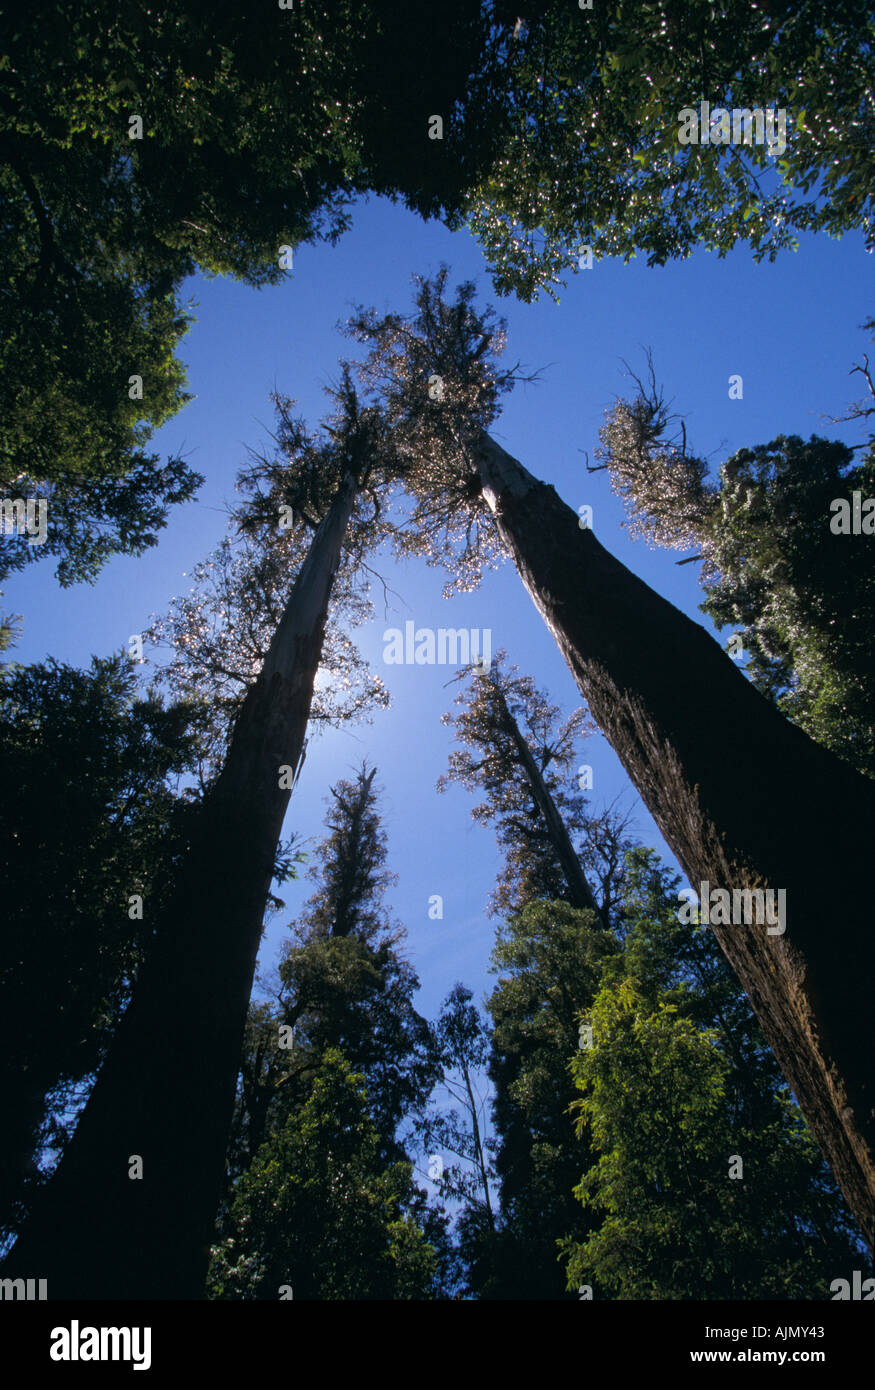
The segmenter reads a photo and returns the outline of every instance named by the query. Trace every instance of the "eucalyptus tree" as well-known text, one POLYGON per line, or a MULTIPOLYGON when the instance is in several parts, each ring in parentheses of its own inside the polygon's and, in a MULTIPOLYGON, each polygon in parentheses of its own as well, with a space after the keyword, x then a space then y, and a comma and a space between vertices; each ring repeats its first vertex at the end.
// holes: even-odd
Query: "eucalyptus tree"
MULTIPOLYGON (((144 635, 160 663, 155 675, 156 685, 198 705, 205 727, 201 779, 208 782, 222 766, 236 720, 248 689, 260 670, 288 600, 289 578, 300 570, 314 530, 288 509, 288 527, 260 537, 235 531, 225 537, 207 558, 194 566, 190 591, 174 598, 166 614, 153 619, 144 635)), ((348 634, 370 619, 373 609, 350 552, 345 551, 335 576, 310 712, 309 739, 321 729, 359 717, 388 704, 388 692, 380 676, 368 669, 348 634)))
MULTIPOLYGON (((439 792, 454 780, 470 791, 485 791, 487 799, 471 812, 477 823, 496 822, 498 842, 505 851, 504 869, 493 901, 493 911, 516 912, 531 898, 565 899, 577 908, 593 910, 607 924, 607 913, 615 902, 617 885, 610 874, 601 874, 599 901, 587 879, 581 850, 573 845, 572 835, 586 841, 592 867, 601 850, 587 834, 586 798, 567 789, 574 774, 577 740, 595 729, 584 708, 579 708, 559 724, 559 712, 529 676, 521 676, 514 665, 505 671, 506 652, 499 650, 488 671, 474 670, 469 688, 456 698, 463 711, 456 716, 444 715, 443 723, 454 725, 458 741, 465 746, 450 754, 450 771, 438 780, 439 792)), ((606 842, 607 820, 599 841, 606 842)))
POLYGON ((462 1249, 472 1286, 483 1299, 567 1297, 556 1244, 574 1232, 581 1239, 593 1226, 574 1204, 573 1191, 580 1169, 592 1162, 591 1149, 575 1135, 568 1111, 575 1098, 569 1064, 579 1044, 578 1018, 594 999, 602 956, 616 950, 623 922, 625 823, 613 810, 592 817, 576 782, 577 741, 594 727, 582 707, 565 719, 532 679, 505 665, 506 653, 498 652, 488 672, 473 669, 469 686, 456 697, 462 711, 452 720, 460 745, 450 756, 450 771, 438 786, 454 781, 486 797, 471 813, 479 823, 494 822, 505 858, 492 908, 503 916, 491 961, 500 978, 486 1005, 493 1020, 489 1049, 496 1175, 500 1181, 500 1207, 490 1227, 471 1209, 461 1227, 462 1249))
MULTIPOLYGON (((631 533, 666 548, 696 551, 682 563, 702 560, 701 580, 706 597, 701 609, 720 627, 733 626, 735 642, 746 652, 747 671, 756 687, 795 723, 858 770, 875 777, 875 579, 868 542, 875 525, 863 500, 875 494, 875 451, 871 440, 856 447, 867 451, 855 462, 855 447, 817 437, 781 436, 765 444, 735 452, 711 478, 707 463, 688 450, 685 428, 679 437, 649 363, 649 380, 639 380, 637 398, 616 403, 602 431, 602 448, 597 452, 627 510, 631 533)), ((863 419, 874 408, 859 404, 848 418, 863 419)))
POLYGON ((428 1154, 428 1174, 442 1200, 462 1204, 455 1221, 459 1252, 470 1290, 473 1271, 486 1261, 491 1265, 496 1234, 496 1178, 489 1118, 490 1101, 483 1088, 483 1076, 489 1057, 489 1030, 467 987, 458 982, 445 998, 433 1029, 440 1072, 436 1098, 430 1108, 423 1111, 415 1126, 416 1139, 428 1154), (446 1096, 455 1103, 446 1108, 446 1096))
POLYGON ((380 390, 398 451, 411 460, 404 479, 414 498, 409 547, 453 565, 454 583, 472 583, 503 554, 511 557, 557 643, 594 718, 612 745, 691 882, 744 892, 784 889, 789 906, 789 931, 780 934, 714 922, 714 933, 750 997, 767 1038, 868 1240, 875 1238, 875 1081, 869 1055, 869 1004, 875 983, 875 950, 862 907, 868 900, 868 860, 875 827, 875 791, 865 778, 786 719, 750 684, 707 632, 664 600, 613 557, 549 485, 539 482, 487 432, 514 374, 498 368, 494 353, 503 346, 503 326, 474 307, 474 286, 461 285, 452 304, 445 299, 446 268, 433 281, 419 280, 414 315, 359 310, 350 324, 353 336, 372 347, 362 367, 363 381, 380 390), (842 949, 825 925, 838 917, 842 923, 842 949))
MULTIPOLYGON (((394 454, 379 410, 362 405, 346 375, 334 392, 336 409, 317 438, 297 422, 287 438, 290 454, 274 470, 271 484, 285 486, 279 505, 300 510, 314 530, 264 659, 238 710, 221 772, 209 783, 190 831, 189 851, 153 923, 154 938, 119 1029, 64 1158, 6 1262, 8 1266, 40 1268, 58 1296, 199 1297, 203 1289, 211 1229, 222 1190, 225 1151, 256 957, 294 771, 300 766, 331 596, 347 533, 357 555, 365 551, 377 528, 370 495, 376 483, 392 476, 394 454)), ((254 528, 269 524, 253 502, 254 528)), ((273 525, 287 513, 273 509, 273 525)))

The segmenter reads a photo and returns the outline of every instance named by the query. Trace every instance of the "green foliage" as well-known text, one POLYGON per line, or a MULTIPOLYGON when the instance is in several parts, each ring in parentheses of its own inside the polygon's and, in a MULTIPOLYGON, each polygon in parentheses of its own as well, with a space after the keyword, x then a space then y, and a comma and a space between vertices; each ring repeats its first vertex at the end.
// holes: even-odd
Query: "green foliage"
POLYGON ((593 1029, 592 1047, 578 1052, 572 1067, 577 1088, 578 1133, 588 1139, 597 1155, 574 1190, 594 1225, 586 1239, 564 1238, 569 1289, 587 1282, 602 1296, 626 1299, 827 1298, 830 1280, 858 1256, 857 1233, 808 1130, 760 1036, 758 1026, 706 928, 683 928, 676 919, 677 878, 659 867, 651 850, 630 855, 632 925, 623 954, 608 962, 601 987, 584 1019, 593 1029), (740 1176, 729 1176, 738 1157, 744 1163, 740 1176))
POLYGON ((165 707, 153 691, 140 696, 134 667, 123 657, 93 660, 88 672, 55 662, 0 668, 0 759, 5 773, 0 805, 0 877, 3 883, 3 927, 0 936, 0 1052, 4 1140, 0 1181, 0 1222, 16 1226, 35 1171, 35 1156, 42 1142, 63 1143, 66 1136, 46 1113, 46 1096, 61 1087, 69 1090, 89 1076, 101 1062, 150 938, 150 926, 176 857, 185 850, 186 803, 167 781, 190 768, 197 755, 196 713, 182 703, 165 707), (143 921, 129 918, 129 898, 136 893, 144 899, 143 921))
POLYGON ((808 733, 860 771, 875 778, 875 578, 866 535, 833 534, 830 504, 860 490, 864 498, 875 496, 875 449, 855 467, 851 451, 843 444, 813 437, 808 441, 782 436, 766 445, 737 452, 721 469, 721 517, 715 524, 702 608, 720 628, 731 624, 742 636, 750 674, 757 687, 808 733))
POLYGON ((566 789, 576 766, 576 741, 591 728, 584 709, 565 719, 531 679, 504 665, 504 651, 498 653, 488 674, 476 672, 456 700, 462 711, 453 719, 460 747, 451 754, 449 776, 439 779, 439 790, 452 780, 485 796, 472 815, 482 823, 493 822, 506 857, 493 904, 506 918, 497 935, 493 964, 501 979, 487 1006, 493 1018, 489 1073, 494 1084, 495 1172, 501 1184, 499 1220, 475 1198, 477 1183, 469 1174, 459 1238, 469 1286, 484 1298, 563 1298, 565 1292, 556 1254, 556 1240, 584 1227, 571 1193, 586 1155, 575 1138, 568 1110, 574 1095, 568 1064, 578 1045, 577 1014, 593 1000, 602 956, 616 950, 616 937, 589 911, 580 911, 563 899, 571 893, 557 846, 535 797, 532 778, 538 776, 578 847, 570 846, 595 889, 600 911, 614 931, 622 928, 625 821, 613 811, 589 816, 584 796, 566 789))
POLYGON ((319 886, 300 914, 280 962, 274 1004, 253 1004, 250 1008, 239 1099, 230 1152, 230 1174, 237 1175, 251 1159, 268 1130, 302 1102, 320 1058, 329 1047, 339 1047, 366 1084, 370 1115, 387 1156, 404 1157, 395 1135, 401 1118, 424 1103, 437 1073, 437 1061, 429 1027, 412 1006, 419 979, 400 951, 404 929, 392 924, 381 898, 394 877, 384 869, 386 846, 377 811, 372 773, 362 772, 355 783, 342 780, 332 789, 327 837, 320 847, 309 873, 319 886), (294 1047, 280 1046, 280 1025, 294 1030, 294 1047))
POLYGON ((143 448, 153 429, 188 400, 176 351, 191 316, 178 295, 193 270, 234 276, 256 286, 280 282, 279 248, 339 237, 349 225, 354 196, 372 190, 457 228, 466 220, 485 248, 497 289, 530 299, 576 263, 579 248, 662 263, 704 244, 723 254, 742 241, 760 258, 794 245, 799 230, 871 230, 873 20, 855 3, 724 4, 670 0, 584 13, 562 0, 531 7, 460 0, 435 19, 398 1, 309 0, 288 10, 266 4, 245 15, 228 0, 173 0, 158 11, 61 0, 49 25, 35 9, 4 15, 0 136, 4 279, 0 287, 0 383, 4 432, 0 445, 0 491, 52 498, 51 547, 14 549, 15 566, 48 553, 59 553, 61 582, 93 577, 108 554, 141 552, 172 505, 189 497, 199 481, 177 458, 163 468, 143 448), (778 106, 788 112, 787 149, 775 157, 762 146, 680 146, 677 113, 702 99, 732 107, 778 106), (432 114, 444 119, 444 139, 427 138, 432 114), (130 375, 143 377, 142 401, 127 395, 130 375), (131 116, 142 118, 142 138, 131 138, 131 116), (90 516, 102 536, 89 544, 90 516))
POLYGON ((390 921, 381 899, 393 876, 385 868, 386 846, 376 806, 373 771, 362 770, 355 782, 341 781, 332 788, 327 834, 310 872, 319 885, 301 913, 281 964, 275 1002, 250 1006, 228 1166, 229 1185, 210 1282, 213 1297, 276 1298, 280 1283, 292 1284, 295 1298, 397 1298, 434 1296, 445 1280, 450 1255, 443 1217, 426 1209, 397 1129, 424 1105, 440 1068, 429 1027, 412 1006, 418 978, 398 949, 405 933, 390 921))
POLYGON ((326 822, 330 833, 322 844, 312 873, 319 887, 305 906, 280 966, 281 1006, 287 1018, 295 1024, 300 1045, 318 1057, 330 1046, 339 1047, 366 1082, 370 1111, 387 1154, 400 1153, 394 1135, 403 1116, 422 1105, 437 1075, 431 1032, 411 1002, 420 982, 401 952, 405 929, 393 924, 381 900, 394 876, 384 869, 387 851, 373 788, 374 771, 362 770, 355 782, 341 780, 331 789, 331 808, 326 822))
POLYGON ((875 22, 864 6, 825 0, 713 6, 706 0, 650 0, 631 6, 598 6, 586 12, 561 0, 529 5, 513 2, 495 7, 505 26, 493 52, 482 117, 500 122, 499 156, 468 202, 468 220, 489 258, 496 288, 528 300, 554 285, 587 244, 597 256, 646 254, 650 265, 689 255, 701 244, 723 256, 736 244, 748 244, 758 260, 795 247, 797 231, 823 229, 833 236, 857 227, 872 235, 872 50, 875 22), (787 111, 786 150, 769 155, 767 145, 680 145, 679 113, 704 99, 714 108, 773 107, 787 111))
POLYGON ((410 1165, 401 1162, 386 1166, 381 1158, 379 1137, 371 1120, 362 1076, 355 1073, 339 1051, 329 1047, 323 1054, 304 1105, 271 1135, 237 1185, 231 1210, 231 1234, 214 1249, 209 1282, 209 1294, 215 1298, 277 1299, 282 1285, 291 1285, 295 1299, 394 1299, 427 1298, 433 1291, 437 1265, 436 1252, 407 1210, 414 1195, 410 1165))
POLYGON ((170 505, 187 497, 200 480, 176 459, 162 469, 142 448, 151 431, 189 399, 175 351, 191 317, 178 301, 181 282, 197 268, 262 285, 282 280, 279 247, 319 239, 336 240, 350 223, 346 205, 359 190, 402 196, 423 214, 454 213, 462 186, 477 173, 483 140, 461 138, 449 119, 484 42, 485 22, 478 0, 466 0, 438 25, 411 25, 408 6, 310 2, 287 11, 266 4, 246 16, 228 1, 172 3, 158 11, 130 9, 99 0, 85 7, 62 0, 51 24, 26 9, 3 17, 0 176, 4 278, 0 291, 0 383, 4 431, 0 446, 0 493, 49 495, 51 546, 15 550, 16 566, 53 551, 62 555, 61 582, 91 577, 109 553, 139 553, 170 505), (449 127, 444 142, 427 141, 427 118, 433 111, 445 111, 449 127), (143 400, 129 399, 128 377, 142 376, 143 400), (142 117, 142 138, 131 138, 130 116, 142 117), (103 535, 99 544, 87 547, 90 525, 103 535), (78 519, 77 546, 69 547, 69 526, 78 519))
POLYGON ((557 902, 532 902, 499 929, 492 959, 499 981, 486 1005, 493 1021, 490 1075, 495 1087, 493 1118, 497 1136, 496 1169, 501 1185, 501 1218, 499 1235, 490 1252, 481 1252, 475 1274, 483 1298, 563 1298, 565 1281, 557 1261, 557 1241, 572 1232, 579 1239, 593 1223, 572 1199, 572 1190, 589 1158, 588 1141, 576 1135, 569 1108, 575 1097, 569 1066, 579 1047, 579 1017, 593 999, 604 960, 617 948, 613 938, 597 924, 594 914, 557 902))

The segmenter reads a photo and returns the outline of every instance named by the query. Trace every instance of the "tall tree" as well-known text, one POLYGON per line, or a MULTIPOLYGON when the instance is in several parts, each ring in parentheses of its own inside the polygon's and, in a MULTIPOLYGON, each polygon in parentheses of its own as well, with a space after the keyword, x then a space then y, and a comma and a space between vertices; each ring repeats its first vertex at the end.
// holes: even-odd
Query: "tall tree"
MULTIPOLYGON (((208 782, 222 766, 236 720, 248 690, 261 667, 288 600, 289 575, 297 573, 307 553, 313 529, 299 514, 287 529, 258 536, 236 533, 226 536, 206 559, 194 566, 190 592, 173 598, 168 613, 153 620, 143 636, 161 660, 155 682, 178 698, 198 703, 205 726, 202 782, 208 782)), ((372 617, 372 605, 356 573, 355 556, 349 549, 344 552, 335 579, 319 662, 320 676, 314 689, 310 718, 312 732, 388 705, 388 692, 380 676, 369 671, 348 633, 372 617)))
POLYGON ((463 708, 459 716, 445 715, 442 722, 454 725, 461 747, 450 754, 450 770, 437 781, 441 792, 454 780, 470 791, 484 791, 487 799, 472 811, 473 820, 483 824, 493 821, 506 859, 492 901, 492 911, 514 913, 533 898, 564 899, 577 908, 594 910, 604 925, 617 929, 628 818, 611 807, 592 815, 584 796, 566 789, 574 776, 577 738, 588 735, 595 727, 582 707, 560 723, 558 710, 528 676, 518 674, 516 665, 504 670, 506 654, 503 649, 497 652, 489 671, 475 670, 468 690, 461 692, 456 701, 463 708))
POLYGON ((187 702, 165 706, 153 690, 139 691, 135 666, 124 656, 93 660, 88 671, 55 662, 0 667, 0 757, 4 771, 0 813, 0 874, 3 884, 3 922, 0 937, 0 1108, 4 1116, 0 1149, 0 1226, 5 1237, 18 1228, 40 1179, 37 1164, 44 1142, 57 1151, 67 1139, 49 1096, 72 1095, 99 1066, 129 998, 133 977, 151 942, 150 922, 138 910, 138 898, 157 903, 185 845, 185 824, 192 802, 174 789, 175 778, 194 767, 198 753, 199 710, 187 702))
POLYGON ((326 824, 330 833, 321 846, 313 871, 319 885, 295 925, 295 935, 280 964, 281 1002, 284 1018, 295 1026, 303 1044, 320 1054, 329 1046, 338 1046, 365 1080, 370 1112, 385 1153, 404 1157, 396 1136, 400 1121, 422 1105, 434 1081, 437 1065, 429 1026, 412 1005, 420 981, 402 953, 405 930, 391 920, 383 904, 383 894, 395 877, 385 868, 387 850, 377 805, 376 770, 363 767, 354 781, 343 779, 331 789, 331 804, 326 824))
POLYGON ((567 1297, 557 1242, 572 1235, 581 1240, 594 1225, 591 1215, 576 1206, 572 1190, 592 1158, 587 1136, 576 1136, 569 1108, 575 1098, 570 1066, 580 1044, 579 1018, 595 996, 604 960, 618 949, 613 934, 604 930, 591 910, 579 910, 562 901, 532 901, 499 927, 491 962, 500 979, 486 1004, 493 1021, 489 1072, 495 1088, 496 1167, 501 1189, 501 1221, 491 1260, 481 1260, 474 1270, 482 1299, 561 1299, 567 1297))
POLYGON ((355 1073, 340 1051, 331 1047, 319 1057, 316 1073, 302 1107, 288 1115, 260 1148, 236 1187, 230 1218, 231 1233, 216 1247, 210 1273, 210 1290, 213 1297, 255 1299, 422 1299, 434 1294, 438 1264, 437 1255, 411 1210, 414 1200, 411 1166, 400 1161, 387 1165, 381 1155, 378 1131, 369 1113, 363 1078, 355 1073))
POLYGON ((628 917, 630 928, 621 953, 606 961, 600 991, 585 1016, 592 1046, 579 1051, 574 1061, 580 1134, 590 1137, 595 1153, 575 1191, 596 1222, 586 1239, 564 1238, 570 1288, 589 1283, 596 1295, 629 1299, 723 1299, 828 1298, 831 1280, 860 1261, 860 1240, 833 1180, 782 1080, 748 1005, 704 925, 691 929, 677 920, 678 877, 660 866, 653 851, 637 850, 630 855, 628 917))
MULTIPOLYGON (((285 1280, 315 1296, 344 1296, 326 1289, 347 1289, 354 1298, 412 1296, 387 1292, 385 1259, 363 1244, 344 1267, 342 1284, 324 1282, 330 1252, 344 1248, 356 1203, 373 1208, 372 1221, 382 1206, 366 1189, 371 1180, 404 1207, 406 1236, 421 1231, 420 1216, 444 1257, 442 1234, 423 1208, 398 1126, 423 1105, 437 1073, 437 1058, 428 1026, 412 1006, 419 980, 400 952, 404 931, 392 924, 381 899, 392 876, 385 868, 386 845, 377 810, 374 769, 362 768, 355 781, 342 780, 330 790, 329 834, 320 847, 311 871, 319 886, 295 922, 295 932, 281 961, 276 1005, 251 1007, 229 1161, 230 1192, 209 1281, 218 1296, 251 1288, 251 1270, 273 1270, 285 1261, 285 1280), (363 1164, 346 1204, 305 1190, 298 1160, 290 1171, 285 1167, 290 1142, 308 1130, 310 1110, 330 1059, 337 1056, 354 1075, 358 1114, 354 1125, 341 1110, 318 1122, 307 1163, 324 1184, 336 1150, 363 1164), (250 1204, 255 1185, 271 1192, 271 1222, 251 1218, 250 1204)), ((260 1276, 256 1297, 277 1297, 269 1278, 260 1276)), ((431 1272, 418 1296, 433 1292, 431 1272)))
POLYGON ((875 1241, 875 1079, 869 1058, 868 1006, 875 984, 875 948, 859 905, 868 901, 868 853, 875 830, 875 793, 870 782, 802 733, 760 695, 708 634, 616 561, 550 486, 538 481, 487 433, 508 377, 495 368, 489 355, 502 345, 500 326, 473 307, 474 286, 461 286, 453 305, 444 300, 447 271, 431 282, 420 280, 413 317, 360 311, 350 330, 371 347, 364 379, 381 385, 397 448, 415 460, 407 474, 422 532, 414 542, 437 558, 451 548, 446 532, 438 545, 428 524, 438 506, 452 515, 463 553, 453 557, 456 575, 470 582, 502 552, 510 555, 565 658, 592 714, 618 755, 690 881, 735 890, 784 889, 788 904, 787 936, 767 934, 764 926, 714 925, 715 935, 749 995, 771 1046, 868 1240, 875 1241), (826 924, 838 915, 843 923, 844 951, 837 951, 826 924), (424 384, 436 374, 444 384, 441 401, 430 400, 424 384), (809 847, 813 832, 818 852, 814 862, 809 847))
POLYGON ((875 494, 875 449, 870 441, 866 454, 855 465, 853 449, 838 441, 781 436, 764 445, 738 451, 721 466, 716 481, 709 477, 706 462, 687 451, 685 429, 679 441, 650 363, 649 377, 634 400, 617 402, 603 430, 601 450, 613 487, 626 504, 633 533, 670 548, 695 550, 702 561, 703 609, 720 628, 731 624, 745 649, 748 673, 756 687, 793 721, 859 771, 875 777, 875 584, 865 528, 875 524, 864 514, 854 536, 854 492, 864 499, 875 494))
MULTIPOLYGON (((489 799, 472 812, 475 822, 497 821, 499 843, 507 849, 506 870, 494 902, 499 910, 516 909, 532 897, 565 897, 576 907, 600 912, 565 823, 572 798, 561 786, 560 777, 569 778, 576 738, 586 729, 586 710, 577 710, 558 728, 554 727, 558 712, 535 687, 531 678, 502 670, 506 652, 499 651, 489 670, 475 673, 472 689, 456 698, 466 708, 454 721, 445 715, 443 723, 455 722, 458 737, 467 747, 450 754, 450 774, 439 779, 438 790, 443 790, 451 779, 470 789, 484 789, 489 799)), ((574 810, 578 812, 583 799, 575 798, 574 810)))
POLYGON ((584 796, 566 790, 576 763, 575 739, 591 727, 582 708, 560 723, 558 710, 530 678, 504 668, 505 653, 499 652, 488 674, 477 670, 457 701, 463 709, 453 722, 463 748, 452 753, 450 778, 487 796, 472 812, 478 822, 494 820, 506 857, 494 906, 504 915, 492 959, 501 980, 487 1003, 494 1025, 490 1042, 489 1073, 494 1085, 496 1172, 501 1184, 500 1221, 489 1226, 471 1219, 462 1225, 462 1245, 472 1285, 483 1298, 566 1298, 556 1242, 589 1228, 572 1200, 576 1169, 590 1160, 588 1148, 575 1137, 568 1110, 575 1096, 568 1066, 578 1043, 577 1018, 595 997, 601 956, 616 949, 615 931, 621 922, 623 823, 615 814, 589 817, 584 796), (587 883, 582 850, 591 873, 598 862, 599 900, 587 883))
POLYGON ((239 711, 222 771, 207 789, 191 832, 190 849, 157 916, 154 945, 138 976, 133 996, 67 1152, 6 1262, 10 1268, 39 1268, 49 1280, 54 1296, 198 1297, 202 1294, 211 1229, 222 1190, 225 1152, 253 974, 281 828, 291 790, 290 774, 300 763, 333 585, 351 515, 368 517, 369 503, 357 501, 373 471, 382 424, 378 411, 362 409, 346 380, 337 390, 338 405, 321 443, 302 436, 297 456, 285 469, 292 504, 303 493, 320 520, 260 670, 239 711))
POLYGON ((463 1266, 465 1291, 472 1292, 484 1278, 479 1269, 485 1261, 493 1261, 496 1232, 494 1142, 489 1136, 488 1102, 482 1091, 482 1076, 489 1057, 489 1033, 485 1021, 472 1001, 472 991, 458 982, 443 1002, 434 1030, 441 1073, 433 1106, 420 1117, 415 1130, 418 1141, 428 1154, 428 1176, 436 1185, 441 1200, 462 1204, 456 1218, 459 1263, 463 1266), (445 1096, 456 1102, 447 1108, 445 1096))

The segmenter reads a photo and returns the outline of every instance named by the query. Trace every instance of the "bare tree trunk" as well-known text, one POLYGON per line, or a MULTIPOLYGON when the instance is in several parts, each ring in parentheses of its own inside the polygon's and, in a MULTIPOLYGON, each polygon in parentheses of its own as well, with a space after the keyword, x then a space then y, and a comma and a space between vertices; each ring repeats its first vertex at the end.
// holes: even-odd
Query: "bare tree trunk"
POLYGON ((324 636, 329 600, 359 482, 350 470, 313 539, 259 676, 248 692, 235 725, 225 766, 204 800, 194 841, 111 1049, 64 1158, 7 1259, 4 1272, 47 1277, 49 1298, 201 1298, 214 1221, 222 1190, 226 1144, 232 1116, 244 1028, 275 855, 290 792, 279 785, 282 765, 296 766, 301 755, 324 636), (128 1176, 135 1155, 142 1159, 142 1178, 128 1176))
POLYGON ((505 729, 512 741, 519 761, 526 775, 533 797, 544 820, 546 828, 567 884, 570 902, 574 907, 593 911, 601 925, 605 925, 601 913, 574 849, 564 821, 558 810, 530 748, 511 711, 499 682, 485 674, 480 678, 490 680, 498 704, 505 729))
POLYGON ((766 1036, 870 1246, 875 1242, 875 1089, 872 1059, 872 1006, 875 999, 875 940, 870 919, 872 853, 875 842, 875 787, 790 723, 758 693, 704 629, 663 599, 610 555, 550 486, 540 483, 486 434, 482 434, 476 459, 482 491, 529 593, 554 636, 584 697, 698 894, 702 882, 725 889, 786 889, 787 933, 769 936, 764 925, 714 925, 715 936, 750 998, 766 1036))
POLYGON ((462 1070, 468 1099, 467 1104, 472 1122, 472 1135, 474 1140, 476 1160, 478 1168, 479 1178, 483 1189, 485 1206, 490 1229, 495 1233, 495 1218, 492 1206, 487 1169, 477 1112, 477 1106, 472 1087, 468 1065, 463 1065, 462 1070))

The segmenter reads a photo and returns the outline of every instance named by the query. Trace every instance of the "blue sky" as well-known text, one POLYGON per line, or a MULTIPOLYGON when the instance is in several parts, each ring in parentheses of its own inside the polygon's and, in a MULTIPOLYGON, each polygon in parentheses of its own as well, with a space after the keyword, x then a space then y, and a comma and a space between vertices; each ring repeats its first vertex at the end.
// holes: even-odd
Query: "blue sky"
MULTIPOLYGON (((258 291, 228 281, 196 277, 189 286, 198 317, 181 350, 195 399, 153 438, 153 450, 165 455, 179 451, 207 478, 196 502, 175 510, 157 546, 139 559, 120 558, 106 566, 96 584, 59 590, 48 560, 8 580, 3 607, 24 616, 24 632, 12 658, 28 663, 50 656, 78 665, 121 648, 190 585, 189 573, 225 533, 224 511, 249 446, 264 446, 273 423, 269 392, 275 388, 297 399, 299 411, 315 426, 328 404, 320 388, 335 377, 337 360, 358 350, 335 330, 356 302, 405 311, 411 306, 411 273, 431 273, 445 260, 456 279, 472 279, 509 322, 509 360, 544 369, 540 383, 513 392, 494 431, 502 444, 573 507, 592 504, 598 539, 664 596, 702 623, 696 565, 676 567, 677 554, 630 541, 606 474, 587 475, 582 449, 593 455, 606 407, 631 389, 621 359, 640 371, 649 346, 665 393, 686 421, 689 446, 716 466, 734 450, 790 433, 860 441, 853 425, 831 425, 822 416, 839 415, 862 393, 848 371, 868 345, 859 327, 871 310, 872 262, 858 233, 839 241, 807 237, 797 254, 757 266, 745 250, 721 260, 700 250, 686 262, 650 269, 643 260, 601 262, 571 278, 558 306, 546 297, 533 306, 496 298, 477 243, 379 199, 359 204, 352 229, 336 247, 300 247, 285 284, 258 291), (743 400, 728 399, 731 374, 743 377, 743 400)), ((457 979, 483 994, 494 927, 483 911, 499 863, 491 831, 471 824, 471 798, 456 787, 439 797, 433 789, 453 743, 439 716, 452 707, 451 667, 383 665, 383 632, 412 618, 418 627, 490 627, 493 651, 500 647, 567 712, 580 700, 574 682, 511 565, 487 577, 478 593, 443 600, 443 573, 412 560, 382 566, 394 596, 388 614, 376 589, 374 621, 355 635, 363 652, 389 686, 394 705, 372 722, 326 733, 312 742, 284 829, 318 843, 329 785, 354 771, 364 756, 377 765, 390 868, 400 876, 389 903, 409 932, 409 955, 423 983, 418 1005, 430 1017, 457 979), (444 897, 443 921, 428 918, 430 894, 444 897)), ((672 859, 606 741, 599 734, 584 746, 581 759, 594 767, 594 808, 621 796, 640 838, 672 859)), ((259 964, 269 969, 294 909, 313 889, 306 879, 286 887, 287 912, 272 918, 259 964)))

